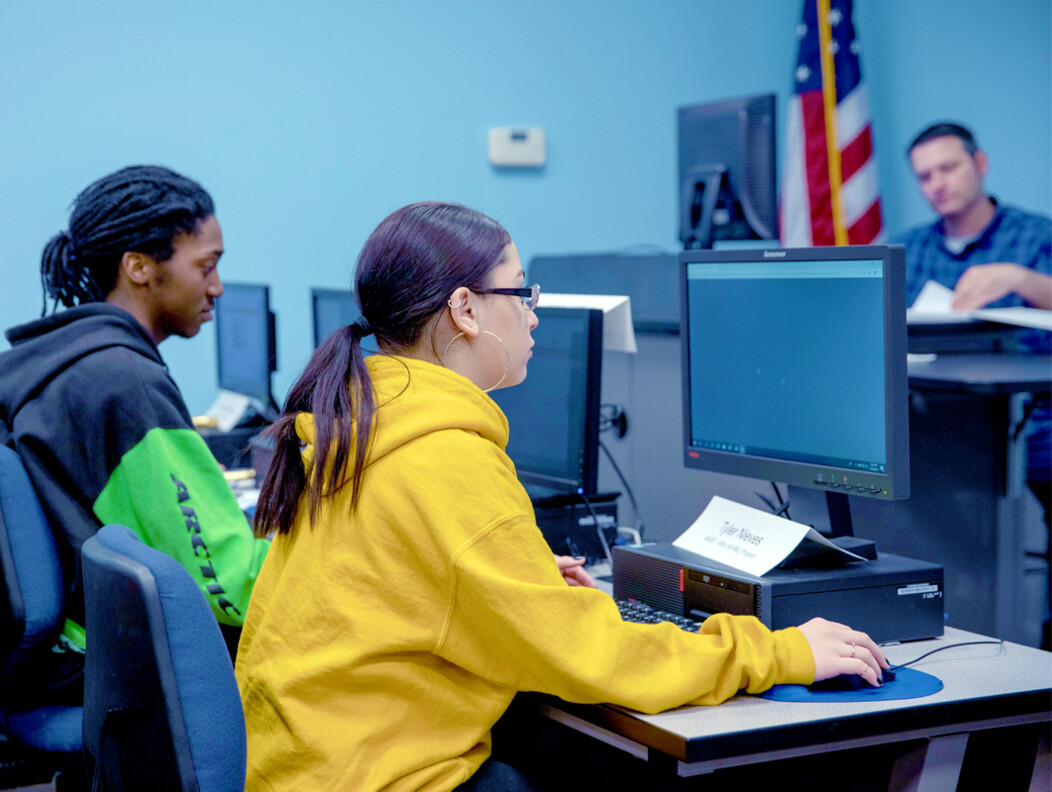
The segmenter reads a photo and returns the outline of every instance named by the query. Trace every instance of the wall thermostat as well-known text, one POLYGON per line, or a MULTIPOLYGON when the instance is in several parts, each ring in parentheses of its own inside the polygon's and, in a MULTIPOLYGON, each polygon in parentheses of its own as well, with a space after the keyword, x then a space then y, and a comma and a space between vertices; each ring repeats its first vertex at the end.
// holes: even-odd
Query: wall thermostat
POLYGON ((546 156, 544 130, 540 128, 516 128, 505 127, 489 129, 489 159, 492 165, 506 167, 540 167, 544 165, 546 156))

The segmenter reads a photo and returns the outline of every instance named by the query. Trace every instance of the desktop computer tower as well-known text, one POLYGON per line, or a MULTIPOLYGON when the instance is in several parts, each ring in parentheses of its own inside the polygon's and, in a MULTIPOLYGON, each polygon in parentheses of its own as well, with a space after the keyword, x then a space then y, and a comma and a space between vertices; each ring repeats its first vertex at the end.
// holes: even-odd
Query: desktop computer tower
POLYGON ((762 577, 753 576, 666 543, 613 547, 613 586, 615 599, 635 599, 661 610, 700 621, 717 612, 755 616, 772 630, 798 625, 816 616, 843 623, 869 634, 876 642, 917 640, 942 636, 944 623, 943 568, 939 565, 884 553, 874 560, 819 567, 775 568, 762 577))

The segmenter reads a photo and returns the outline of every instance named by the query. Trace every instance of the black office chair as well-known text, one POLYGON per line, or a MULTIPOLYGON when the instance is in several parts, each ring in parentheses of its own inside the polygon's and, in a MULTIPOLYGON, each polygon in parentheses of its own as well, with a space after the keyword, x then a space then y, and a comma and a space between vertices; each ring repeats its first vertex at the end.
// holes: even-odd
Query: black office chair
POLYGON ((94 789, 100 792, 128 790, 219 792, 243 792, 247 765, 245 722, 231 661, 214 616, 193 579, 174 559, 141 543, 127 527, 109 524, 83 545, 81 558, 85 588, 87 645, 85 673, 84 742, 94 789))
POLYGON ((44 704, 44 693, 27 695, 25 681, 39 662, 49 654, 63 625, 64 582, 54 536, 19 456, 11 449, 0 445, 0 595, 4 599, 0 606, 0 721, 7 739, 1 761, 4 773, 0 783, 11 786, 50 778, 59 770, 66 779, 58 788, 76 788, 84 786, 81 731, 82 707, 44 704))

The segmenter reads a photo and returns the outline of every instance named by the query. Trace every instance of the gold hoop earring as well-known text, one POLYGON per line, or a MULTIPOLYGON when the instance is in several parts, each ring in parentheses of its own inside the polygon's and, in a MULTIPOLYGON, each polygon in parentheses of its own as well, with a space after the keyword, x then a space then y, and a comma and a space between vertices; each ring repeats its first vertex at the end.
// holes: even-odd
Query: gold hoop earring
MULTIPOLYGON (((496 384, 483 390, 484 393, 488 393, 499 387, 505 380, 510 370, 510 354, 504 342, 499 336, 492 332, 484 329, 482 332, 496 339, 501 345, 504 351, 506 359, 506 367, 504 372, 496 384)), ((460 332, 449 340, 442 354, 441 359, 442 366, 448 368, 446 364, 446 358, 449 349, 454 342, 459 339, 466 336, 465 332, 460 332)))

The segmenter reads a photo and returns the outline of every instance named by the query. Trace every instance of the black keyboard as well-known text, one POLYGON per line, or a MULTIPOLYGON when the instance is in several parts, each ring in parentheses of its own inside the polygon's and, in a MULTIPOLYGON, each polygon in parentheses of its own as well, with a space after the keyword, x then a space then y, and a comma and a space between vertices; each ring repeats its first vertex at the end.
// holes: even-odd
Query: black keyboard
POLYGON ((669 622, 686 631, 695 633, 699 631, 701 623, 686 617, 678 616, 672 613, 660 610, 634 599, 626 600, 615 600, 624 621, 640 623, 652 623, 669 622))

